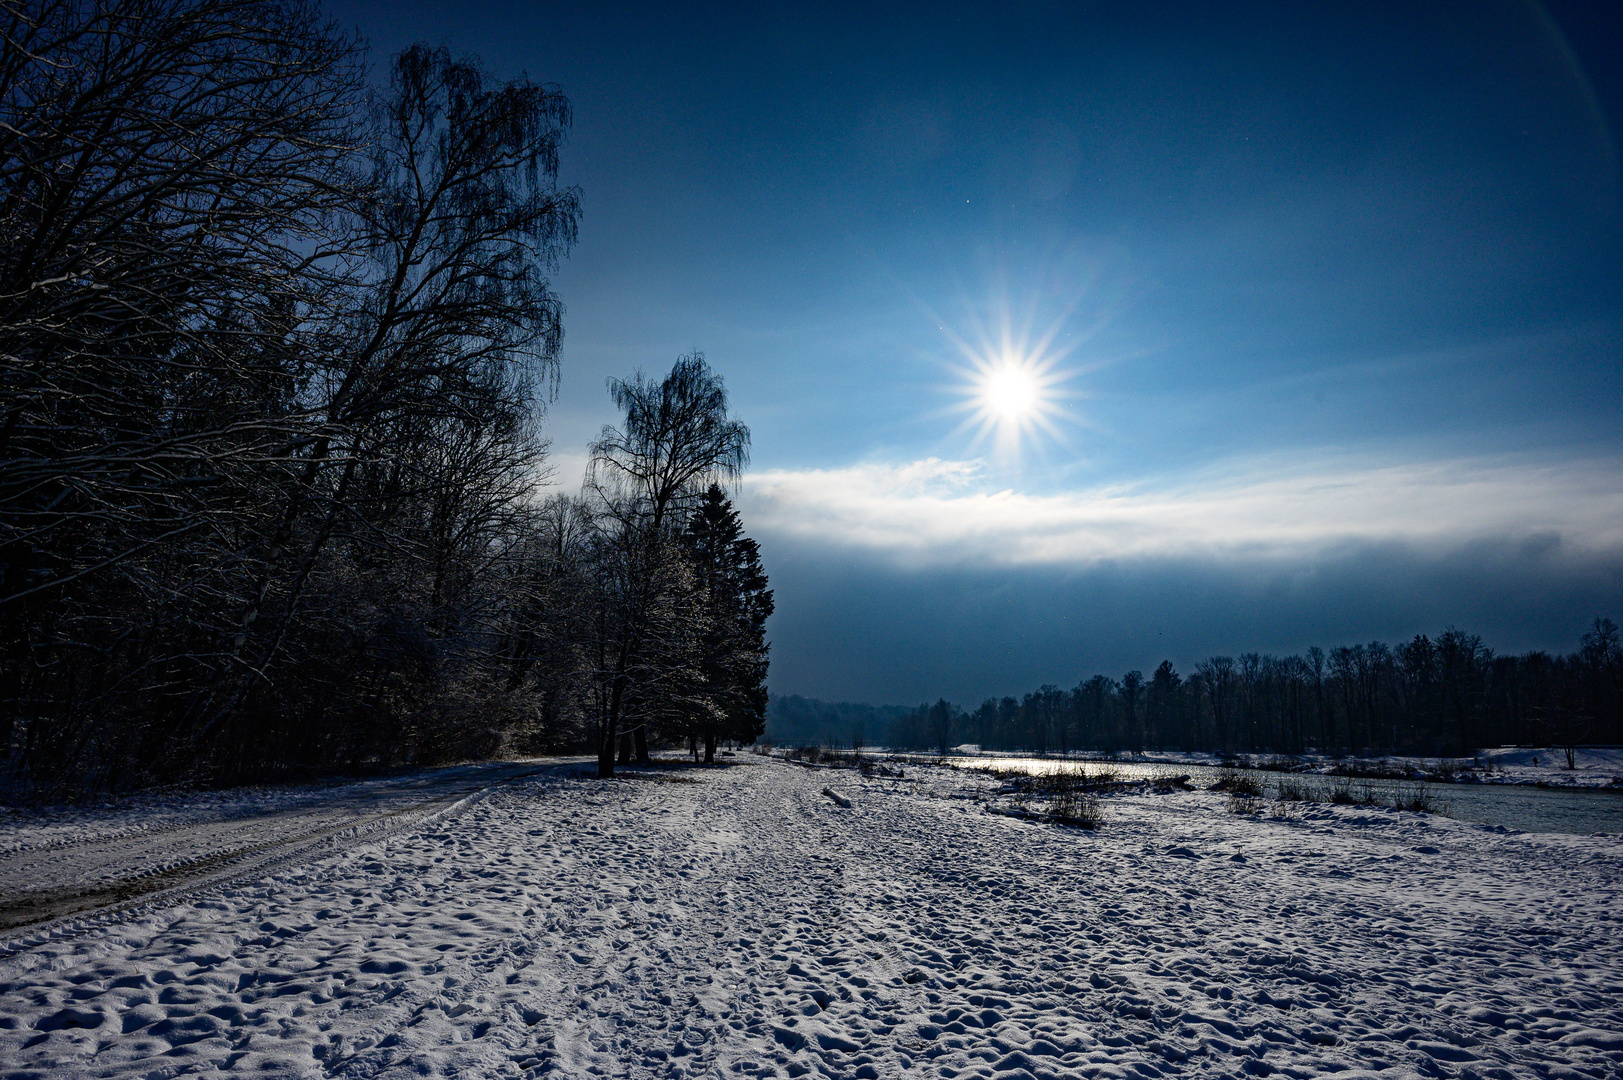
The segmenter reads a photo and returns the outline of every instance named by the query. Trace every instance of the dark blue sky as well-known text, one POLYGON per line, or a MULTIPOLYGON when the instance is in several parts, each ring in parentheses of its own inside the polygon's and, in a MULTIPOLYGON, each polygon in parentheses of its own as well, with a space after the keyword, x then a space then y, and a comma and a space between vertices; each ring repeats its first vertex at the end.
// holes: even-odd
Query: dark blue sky
POLYGON ((739 498, 776 584, 773 689, 824 697, 907 702, 941 694, 962 701, 1217 652, 1282 651, 1466 625, 1503 649, 1568 648, 1595 613, 1623 614, 1623 222, 1618 159, 1618 5, 1470 4, 1030 4, 753 8, 342 3, 332 9, 384 53, 419 38, 479 55, 494 71, 560 83, 576 108, 563 174, 585 194, 580 243, 556 281, 568 307, 562 388, 548 415, 560 482, 574 487, 585 443, 613 413, 602 380, 704 349, 754 433, 754 466, 739 498), (976 424, 976 357, 982 367, 1024 362, 1046 371, 1042 424, 976 424))

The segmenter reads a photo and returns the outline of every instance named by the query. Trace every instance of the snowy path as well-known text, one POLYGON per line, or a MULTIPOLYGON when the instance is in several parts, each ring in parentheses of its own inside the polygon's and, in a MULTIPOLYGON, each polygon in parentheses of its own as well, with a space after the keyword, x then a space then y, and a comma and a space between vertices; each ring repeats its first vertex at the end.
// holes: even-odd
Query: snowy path
POLYGON ((308 789, 254 789, 233 799, 207 798, 176 806, 137 807, 109 815, 67 814, 65 825, 29 827, 28 819, 6 822, 0 833, 0 932, 76 913, 122 906, 150 894, 225 877, 257 872, 312 854, 325 841, 350 842, 408 828, 459 800, 539 771, 534 762, 447 767, 396 779, 308 789))
POLYGON ((36 934, 0 966, 0 1058, 15 1075, 165 1075, 233 1069, 344 1077, 427 1075, 965 1077, 1288 1075, 1595 1076, 1623 1075, 1623 842, 1609 838, 1516 835, 1424 816, 1318 807, 1289 820, 1240 819, 1209 793, 1107 797, 1108 826, 1096 835, 989 815, 972 796, 977 779, 940 770, 900 783, 743 758, 729 769, 663 771, 604 783, 553 772, 513 782, 449 814, 248 880, 212 885, 168 906, 36 934), (853 800, 847 810, 820 793, 825 785, 853 800))

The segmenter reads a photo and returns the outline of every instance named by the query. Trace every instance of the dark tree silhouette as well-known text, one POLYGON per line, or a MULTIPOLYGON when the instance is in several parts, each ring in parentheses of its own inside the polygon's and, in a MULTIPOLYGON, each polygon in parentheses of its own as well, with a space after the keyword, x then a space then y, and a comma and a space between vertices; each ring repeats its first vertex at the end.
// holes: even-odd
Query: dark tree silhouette
POLYGON ((718 738, 752 743, 763 733, 768 696, 766 682, 769 649, 764 627, 773 610, 773 598, 755 541, 743 534, 739 517, 719 485, 711 484, 691 515, 681 540, 698 585, 703 696, 694 710, 690 731, 703 742, 705 762, 714 762, 718 738))
POLYGON ((603 527, 611 532, 625 569, 612 596, 613 615, 601 621, 612 639, 601 644, 599 675, 603 685, 598 751, 600 776, 613 776, 615 753, 624 732, 637 737, 639 757, 647 757, 647 724, 628 721, 627 706, 638 696, 637 672, 655 657, 655 624, 681 588, 675 579, 677 551, 672 525, 713 483, 734 480, 748 461, 749 431, 743 423, 728 415, 724 382, 697 352, 679 358, 666 377, 655 383, 639 371, 630 380, 609 379, 609 391, 624 416, 620 427, 606 426, 593 446, 588 483, 599 505, 603 527))
POLYGON ((13 775, 29 786, 123 786, 171 776, 229 779, 286 767, 472 753, 526 724, 500 642, 523 640, 513 622, 537 515, 534 491, 545 445, 537 429, 537 395, 556 371, 562 309, 545 278, 574 241, 579 198, 555 183, 569 103, 555 88, 493 78, 472 61, 416 46, 392 59, 388 89, 366 93, 364 49, 298 0, 8 0, 0 11, 0 513, 0 694, 13 775))
MULTIPOLYGON (((1558 657, 1537 650, 1520 656, 1497 655, 1476 635, 1451 627, 1433 639, 1423 634, 1395 647, 1376 641, 1283 657, 1252 653, 1207 658, 1186 681, 1164 660, 1146 684, 1135 670, 1118 683, 1103 675, 1089 676, 1067 695, 1046 686, 1021 698, 988 699, 967 715, 945 706, 967 734, 987 749, 1043 754, 1055 749, 1112 752, 1145 749, 1198 749, 1227 754, 1246 751, 1454 755, 1509 743, 1561 747, 1573 765, 1580 745, 1604 741, 1619 728, 1623 656, 1615 623, 1598 617, 1581 637, 1576 653, 1558 657)), ((891 724, 891 745, 915 748, 940 747, 931 719, 933 706, 922 706, 891 724)))

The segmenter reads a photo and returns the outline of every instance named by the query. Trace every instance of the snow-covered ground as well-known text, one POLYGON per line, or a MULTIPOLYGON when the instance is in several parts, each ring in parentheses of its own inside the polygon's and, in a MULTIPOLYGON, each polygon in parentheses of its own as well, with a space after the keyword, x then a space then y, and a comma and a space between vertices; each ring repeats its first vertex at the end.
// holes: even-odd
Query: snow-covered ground
POLYGON ((0 931, 82 911, 135 902, 156 892, 256 872, 331 849, 413 827, 460 801, 537 770, 535 761, 476 763, 344 784, 249 788, 192 794, 156 793, 85 807, 13 813, 0 820, 0 931))
POLYGON ((528 761, 472 763, 360 780, 338 780, 312 784, 253 786, 207 791, 155 790, 125 797, 107 797, 96 803, 38 809, 0 806, 0 858, 20 852, 78 845, 94 841, 114 841, 199 825, 258 818, 307 808, 368 807, 395 803, 424 791, 440 792, 460 787, 472 791, 540 764, 541 758, 528 761))
POLYGON ((974 772, 909 767, 900 781, 740 756, 728 768, 655 770, 600 782, 569 763, 495 785, 383 837, 359 833, 261 875, 217 881, 133 910, 57 922, 0 940, 0 1056, 9 1076, 154 1076, 235 1071, 305 1076, 1152 1077, 1174 1075, 1619 1077, 1623 1061, 1623 838, 1514 833, 1425 815, 1324 806, 1295 807, 1286 818, 1229 814, 1225 797, 1201 791, 1106 795, 1106 826, 1093 832, 985 813, 999 782, 974 772))
POLYGON ((1535 748, 1507 747, 1482 752, 1481 759, 1486 764, 1491 764, 1492 773, 1512 783, 1540 783, 1552 786, 1623 786, 1623 747, 1579 747, 1574 750, 1572 768, 1568 768, 1565 751, 1560 748, 1535 748))

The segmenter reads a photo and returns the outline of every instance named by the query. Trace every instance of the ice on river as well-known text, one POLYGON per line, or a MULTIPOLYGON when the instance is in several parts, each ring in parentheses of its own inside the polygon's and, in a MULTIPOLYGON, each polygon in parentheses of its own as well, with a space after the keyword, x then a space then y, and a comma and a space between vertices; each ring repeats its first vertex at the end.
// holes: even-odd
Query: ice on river
POLYGON ((1616 1077, 1623 1073, 1623 839, 1516 833, 1416 814, 1317 805, 1280 818, 1233 815, 1215 793, 1139 791, 1105 797, 1106 826, 1095 833, 984 812, 992 777, 924 768, 898 781, 743 757, 727 768, 657 771, 606 782, 582 777, 578 765, 508 779, 383 837, 362 832, 265 874, 204 884, 133 910, 61 921, 0 940, 0 1060, 10 1076, 162 1076, 233 1071, 307 1076, 1150 1077, 1177 1075, 1616 1077))

